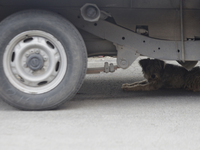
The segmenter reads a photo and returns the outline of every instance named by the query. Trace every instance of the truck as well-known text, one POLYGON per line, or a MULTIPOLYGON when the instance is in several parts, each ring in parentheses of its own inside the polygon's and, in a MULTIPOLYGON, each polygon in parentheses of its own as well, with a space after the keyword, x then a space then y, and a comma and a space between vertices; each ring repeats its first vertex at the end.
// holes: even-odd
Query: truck
POLYGON ((86 73, 92 73, 98 70, 87 68, 87 57, 102 55, 116 57, 117 66, 107 64, 99 70, 101 71, 112 72, 117 68, 127 69, 140 55, 163 60, 173 60, 178 61, 181 65, 187 69, 193 68, 200 59, 200 0, 55 0, 44 0, 40 1, 36 0, 0 0, 0 61, 0 95, 3 100, 14 107, 24 110, 43 110, 54 109, 73 98, 80 88, 84 80, 86 73))

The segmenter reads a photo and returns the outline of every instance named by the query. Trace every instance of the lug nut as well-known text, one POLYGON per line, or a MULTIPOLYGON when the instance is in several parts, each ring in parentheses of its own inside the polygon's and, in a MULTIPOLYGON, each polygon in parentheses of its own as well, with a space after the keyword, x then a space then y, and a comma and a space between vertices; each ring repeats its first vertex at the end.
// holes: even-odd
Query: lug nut
POLYGON ((38 54, 40 53, 40 50, 36 49, 38 50, 34 51, 38 54))
POLYGON ((26 53, 25 56, 28 57, 29 55, 30 54, 26 53))
POLYGON ((34 50, 30 50, 31 53, 34 53, 34 50))
POLYGON ((43 57, 46 62, 48 59, 48 57, 44 56, 46 57, 43 57))

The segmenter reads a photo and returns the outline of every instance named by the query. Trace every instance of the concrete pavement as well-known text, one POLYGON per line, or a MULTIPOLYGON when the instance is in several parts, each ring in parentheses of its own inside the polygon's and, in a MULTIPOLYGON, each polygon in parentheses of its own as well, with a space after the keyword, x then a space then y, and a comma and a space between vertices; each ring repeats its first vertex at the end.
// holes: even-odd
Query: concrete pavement
MULTIPOLYGON (((65 103, 60 109, 51 111, 41 111, 37 112, 31 111, 21 111, 11 107, 0 100, 0 149, 3 150, 66 150, 115 150, 156 150, 200 150, 200 143, 200 93, 196 93, 182 90, 162 90, 150 92, 123 92, 120 84, 132 82, 143 79, 140 67, 136 61, 129 69, 125 70, 119 69, 114 73, 91 75, 87 75, 84 83, 81 89, 72 101, 65 103)), ((103 58, 98 60, 90 58, 89 67, 99 66, 103 65, 103 58)), ((113 62, 113 59, 107 58, 107 61, 113 62)))

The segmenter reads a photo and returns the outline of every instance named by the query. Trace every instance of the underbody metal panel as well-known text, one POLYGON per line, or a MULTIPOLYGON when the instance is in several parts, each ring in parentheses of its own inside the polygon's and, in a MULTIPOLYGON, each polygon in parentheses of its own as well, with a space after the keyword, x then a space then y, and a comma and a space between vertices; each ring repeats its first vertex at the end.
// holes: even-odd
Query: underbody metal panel
MULTIPOLYGON (((161 40, 165 40, 167 44, 171 41, 175 43, 173 47, 177 46, 170 51, 170 44, 162 45, 162 49, 158 50, 159 46, 161 48, 158 43, 155 47, 149 50, 140 49, 140 54, 160 58, 166 58, 170 59, 179 60, 183 59, 182 55, 184 52, 184 60, 199 60, 200 56, 198 49, 199 45, 200 33, 200 0, 56 0, 41 0, 43 1, 35 0, 0 0, 0 20, 1 20, 13 13, 16 12, 27 9, 43 9, 52 11, 56 12, 60 14, 67 19, 69 19, 73 16, 80 15, 80 9, 84 4, 89 3, 95 4, 102 10, 108 13, 112 16, 112 20, 114 24, 120 27, 135 33, 137 32, 137 27, 146 27, 148 34, 145 38, 151 38, 161 40), (186 51, 183 51, 181 45, 181 40, 184 41, 184 44, 186 51), (182 10, 181 7, 181 3, 182 5, 182 10)), ((101 55, 99 54, 115 55, 117 52, 113 42, 106 38, 103 38, 97 34, 92 36, 95 32, 79 27, 79 24, 74 23, 74 25, 78 27, 86 43, 88 50, 89 55, 101 55)), ((137 36, 134 36, 129 42, 138 40, 137 36)), ((141 49, 142 47, 139 45, 141 49)))
MULTIPOLYGON (((25 9, 33 9, 35 8, 51 10, 61 13, 62 15, 66 17, 68 13, 73 13, 73 10, 80 9, 84 4, 89 3, 93 3, 97 5, 100 9, 105 11, 111 14, 117 24, 131 30, 135 31, 137 26, 148 26, 149 37, 168 40, 181 40, 180 37, 181 31, 180 26, 181 22, 180 17, 180 4, 181 0, 56 0, 58 1, 50 0, 41 0, 43 1, 35 0, 0 0, 0 19, 5 18, 8 14, 25 9)), ((184 37, 185 40, 197 37, 200 37, 200 0, 183 0, 183 15, 184 37)))
MULTIPOLYGON (((53 0, 1 0, 0 3, 1 6, 24 6, 29 7, 27 6, 51 7, 80 7, 84 5, 86 3, 94 3, 98 5, 99 7, 120 8, 124 8, 143 9, 149 8, 152 9, 179 9, 180 0, 55 0, 57 1, 53 0)), ((200 4, 199 0, 184 0, 183 7, 186 9, 200 9, 200 4)))
MULTIPOLYGON (((98 23, 92 23, 80 20, 82 19, 80 18, 72 17, 71 20, 78 27, 94 34, 103 39, 107 39, 112 42, 117 44, 122 45, 131 49, 137 53, 151 57, 155 58, 173 60, 182 60, 182 45, 181 41, 170 41, 164 40, 154 39, 141 35, 139 35, 129 30, 122 28, 119 26, 113 24, 106 21, 98 21, 98 23)), ((200 53, 199 49, 200 45, 200 41, 185 41, 185 47, 187 51, 186 51, 184 60, 199 60, 200 58, 200 53), (192 50, 189 49, 192 48, 192 50)))

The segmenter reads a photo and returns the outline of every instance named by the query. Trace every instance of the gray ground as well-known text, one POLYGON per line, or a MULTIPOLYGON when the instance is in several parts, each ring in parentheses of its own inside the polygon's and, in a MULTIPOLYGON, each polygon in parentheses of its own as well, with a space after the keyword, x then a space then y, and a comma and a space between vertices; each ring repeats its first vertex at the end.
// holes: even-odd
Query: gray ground
MULTIPOLYGON (((114 73, 91 75, 87 75, 84 83, 81 89, 74 99, 62 106, 59 110, 34 112, 17 110, 6 104, 0 100, 0 118, 1 122, 0 127, 0 150, 47 150, 70 150, 83 149, 87 150, 91 149, 108 150, 157 150, 200 150, 200 143, 200 93, 196 93, 182 90, 162 90, 150 92, 124 92, 120 89, 122 83, 132 82, 143 79, 140 68, 136 62, 127 70, 118 70, 114 73)), ((90 60, 89 66, 93 67, 103 63, 103 58, 98 61, 94 58, 90 60)), ((112 62, 114 60, 106 59, 112 62)))

